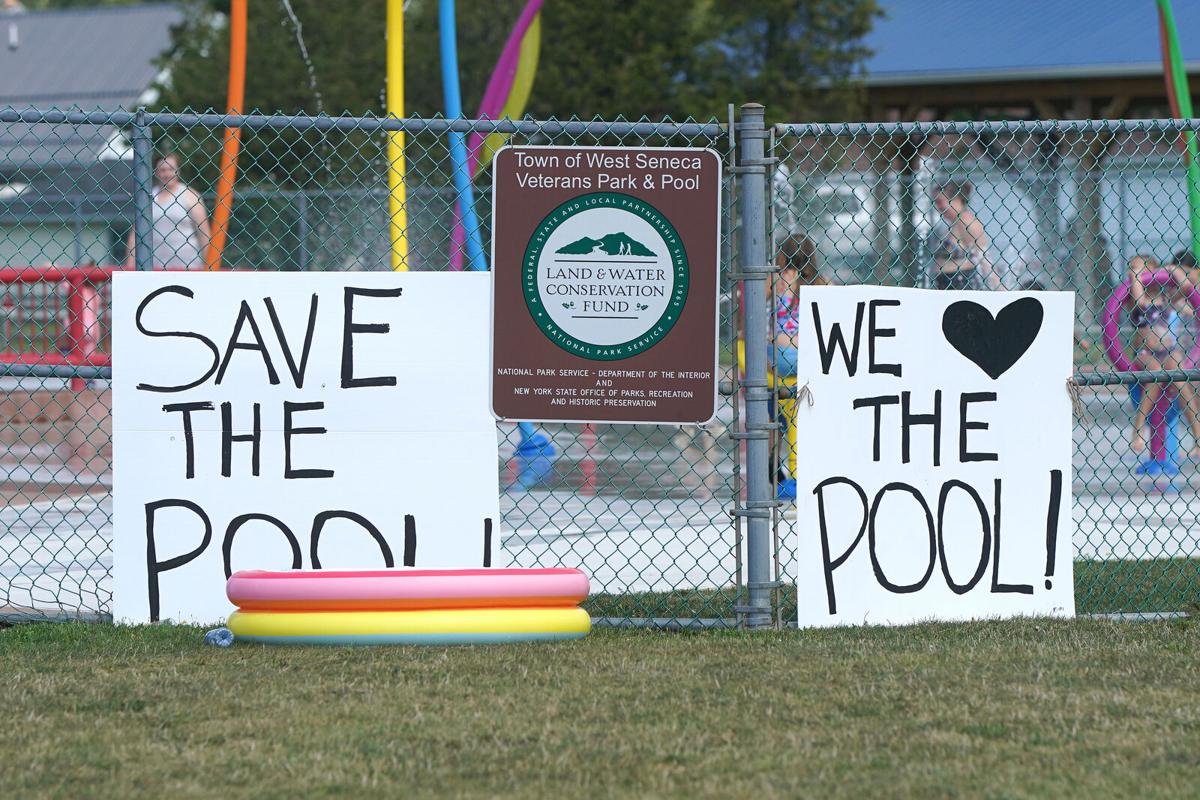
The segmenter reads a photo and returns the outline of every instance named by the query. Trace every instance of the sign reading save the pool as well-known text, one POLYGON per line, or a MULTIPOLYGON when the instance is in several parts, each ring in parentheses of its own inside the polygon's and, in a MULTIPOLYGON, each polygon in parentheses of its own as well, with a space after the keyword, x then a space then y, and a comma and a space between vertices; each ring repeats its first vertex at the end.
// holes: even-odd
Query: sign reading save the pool
POLYGON ((237 569, 436 567, 489 567, 499 509, 496 425, 487 407, 487 274, 339 273, 154 273, 116 274, 114 284, 114 619, 121 621, 175 620, 214 624, 234 609, 225 596, 225 580, 237 569))
POLYGON ((494 159, 493 242, 494 301, 493 306, 492 406, 497 416, 510 419, 588 421, 704 423, 714 417, 717 380, 717 305, 721 160, 712 150, 679 148, 640 149, 513 146, 500 150, 494 159))
POLYGON ((800 293, 798 385, 808 387, 797 407, 797 575, 800 625, 903 624, 932 619, 955 620, 1011 615, 1073 615, 1071 490, 1072 408, 1066 384, 1072 373, 1072 293, 948 292, 862 286, 805 288, 800 293))

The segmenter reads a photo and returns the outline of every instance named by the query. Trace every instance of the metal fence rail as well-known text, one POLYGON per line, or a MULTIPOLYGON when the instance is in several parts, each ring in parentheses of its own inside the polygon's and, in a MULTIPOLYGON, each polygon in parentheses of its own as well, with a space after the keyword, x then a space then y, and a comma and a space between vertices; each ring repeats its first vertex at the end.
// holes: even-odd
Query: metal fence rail
MULTIPOLYGON (((1080 401, 1075 436, 1076 601, 1081 612, 1153 614, 1185 610, 1200 594, 1200 553, 1194 507, 1198 483, 1186 389, 1198 379, 1196 324, 1182 303, 1175 345, 1155 362, 1141 357, 1126 304, 1106 327, 1106 302, 1127 277, 1129 258, 1143 253, 1165 262, 1192 243, 1180 134, 1198 129, 1195 121, 1091 121, 766 125, 762 107, 743 106, 740 122, 506 121, 0 109, 0 140, 34 137, 39 160, 10 164, 0 152, 0 275, 44 276, 6 288, 0 331, 0 491, 0 618, 105 617, 111 598, 111 438, 105 280, 62 280, 71 269, 194 268, 196 253, 127 246, 134 226, 149 239, 156 157, 173 152, 181 180, 211 208, 224 129, 241 128, 242 153, 224 260, 228 268, 266 270, 382 270, 390 268, 387 133, 406 132, 408 267, 423 270, 466 268, 465 245, 453 233, 455 195, 446 134, 501 132, 518 144, 710 147, 727 162, 722 243, 722 401, 716 423, 706 430, 663 426, 544 425, 533 443, 512 425, 500 424, 504 554, 513 565, 580 566, 593 578, 592 615, 609 624, 669 626, 775 625, 793 613, 795 600, 790 532, 790 465, 798 456, 783 420, 796 397, 786 376, 774 374, 779 355, 775 313, 792 288, 777 280, 780 252, 803 261, 802 279, 911 285, 1074 289, 1078 296, 1076 375, 1080 401), (1132 452, 1134 396, 1149 386, 1176 397, 1143 436, 1157 460, 1132 452), (1114 332, 1129 365, 1113 364, 1107 354, 1114 332), (987 237, 967 242, 967 227, 987 237)), ((490 172, 477 178, 476 211, 488 237, 491 217, 490 172)))

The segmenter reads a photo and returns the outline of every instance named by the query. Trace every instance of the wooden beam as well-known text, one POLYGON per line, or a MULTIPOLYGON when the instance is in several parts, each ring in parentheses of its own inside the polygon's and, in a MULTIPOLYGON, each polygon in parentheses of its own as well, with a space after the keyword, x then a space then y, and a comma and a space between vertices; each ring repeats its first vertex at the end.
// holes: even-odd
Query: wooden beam
POLYGON ((1101 113, 1101 118, 1106 119, 1121 119, 1128 109, 1131 103, 1131 98, 1128 94, 1115 95, 1108 105, 1104 107, 1101 113))
POLYGON ((1061 119, 1061 113, 1055 103, 1043 98, 1034 98, 1032 101, 1034 108, 1039 118, 1044 120, 1057 119, 1061 119))
POLYGON ((941 107, 952 105, 1001 106, 1016 103, 1028 104, 1037 99, 1060 102, 1081 95, 1096 99, 1127 95, 1132 98, 1166 98, 1161 76, 1140 78, 1106 78, 1081 80, 1023 81, 1004 81, 985 83, 960 83, 874 86, 866 88, 870 102, 899 107, 914 105, 941 107))

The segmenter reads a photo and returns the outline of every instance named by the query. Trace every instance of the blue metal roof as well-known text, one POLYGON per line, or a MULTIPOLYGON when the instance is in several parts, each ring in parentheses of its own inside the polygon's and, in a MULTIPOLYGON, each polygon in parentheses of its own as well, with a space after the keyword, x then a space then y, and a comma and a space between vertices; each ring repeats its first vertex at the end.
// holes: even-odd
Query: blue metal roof
MULTIPOLYGON (((881 0, 886 16, 878 21, 864 42, 875 54, 865 62, 867 85, 918 84, 995 80, 1161 75, 1158 17, 1155 0, 881 0)), ((1189 70, 1200 69, 1200 1, 1176 0, 1173 5, 1184 58, 1189 70)))

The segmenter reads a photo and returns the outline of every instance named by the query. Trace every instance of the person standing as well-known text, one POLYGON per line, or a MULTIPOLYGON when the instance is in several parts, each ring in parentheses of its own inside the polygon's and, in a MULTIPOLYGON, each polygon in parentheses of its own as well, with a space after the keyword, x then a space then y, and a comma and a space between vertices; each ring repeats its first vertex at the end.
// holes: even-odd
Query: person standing
MULTIPOLYGON (((206 209, 200 196, 180 180, 178 157, 171 152, 158 157, 154 167, 155 186, 151 208, 152 218, 152 265, 154 269, 200 270, 205 268, 204 255, 210 239, 210 227, 206 209)), ((127 242, 126 267, 133 268, 135 264, 135 230, 131 229, 127 242)))
POLYGON ((948 227, 944 235, 934 243, 932 250, 935 269, 934 288, 946 290, 985 289, 1001 289, 1001 282, 987 254, 989 241, 982 223, 970 208, 969 203, 973 188, 968 181, 947 181, 937 188, 934 195, 934 205, 948 227))

